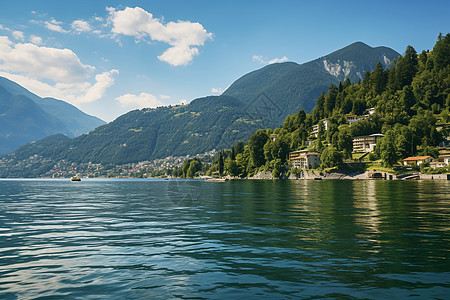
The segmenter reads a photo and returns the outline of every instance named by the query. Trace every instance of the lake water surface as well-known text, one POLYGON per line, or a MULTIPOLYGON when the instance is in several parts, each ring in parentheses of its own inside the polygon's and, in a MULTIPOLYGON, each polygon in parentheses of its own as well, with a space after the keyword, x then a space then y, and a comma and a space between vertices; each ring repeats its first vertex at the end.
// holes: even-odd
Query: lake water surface
POLYGON ((314 299, 318 298, 373 299, 427 298, 450 299, 450 183, 446 181, 236 181, 221 183, 173 180, 130 180, 92 179, 79 182, 64 180, 0 180, 0 299, 234 299, 314 299))

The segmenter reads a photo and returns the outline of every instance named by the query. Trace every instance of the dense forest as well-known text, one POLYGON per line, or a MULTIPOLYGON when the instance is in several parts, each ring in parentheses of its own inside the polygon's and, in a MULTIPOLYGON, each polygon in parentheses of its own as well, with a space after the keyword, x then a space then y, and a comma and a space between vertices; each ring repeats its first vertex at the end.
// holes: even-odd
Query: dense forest
POLYGON ((450 33, 444 36, 440 34, 432 51, 422 51, 419 55, 412 46, 408 46, 403 55, 393 62, 392 67, 384 69, 379 62, 372 72, 366 72, 362 80, 353 85, 348 78, 337 86, 330 86, 327 93, 320 94, 312 113, 308 114, 303 110, 286 118, 282 127, 275 129, 259 129, 251 136, 246 145, 241 142, 230 149, 221 151, 211 166, 201 166, 197 160, 187 161, 181 170, 174 170, 174 175, 189 177, 202 169, 210 174, 215 174, 245 177, 250 176, 259 171, 271 171, 274 177, 278 177, 287 163, 289 152, 306 148, 321 153, 321 168, 337 167, 343 160, 350 159, 352 154, 352 137, 380 133, 385 136, 378 141, 374 152, 370 153, 370 159, 375 160, 380 159, 385 167, 391 167, 403 158, 414 155, 429 155, 437 158, 438 153, 437 146, 448 134, 450 98, 449 94, 450 88, 450 33), (366 119, 360 120, 349 125, 347 121, 347 115, 363 115, 368 108, 374 108, 375 112, 366 119), (320 125, 317 136, 311 135, 315 124, 320 125), (324 120, 328 122, 325 131, 324 120))

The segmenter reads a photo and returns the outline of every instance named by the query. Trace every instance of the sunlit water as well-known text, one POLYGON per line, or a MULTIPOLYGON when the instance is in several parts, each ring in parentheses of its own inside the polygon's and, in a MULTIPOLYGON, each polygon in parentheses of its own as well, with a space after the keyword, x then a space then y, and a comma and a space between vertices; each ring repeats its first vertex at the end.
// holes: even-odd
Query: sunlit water
POLYGON ((203 299, 230 299, 367 298, 371 299, 426 298, 450 299, 450 183, 445 181, 236 181, 221 183, 195 181, 151 180, 85 180, 78 182, 63 180, 0 180, 0 299, 203 299))

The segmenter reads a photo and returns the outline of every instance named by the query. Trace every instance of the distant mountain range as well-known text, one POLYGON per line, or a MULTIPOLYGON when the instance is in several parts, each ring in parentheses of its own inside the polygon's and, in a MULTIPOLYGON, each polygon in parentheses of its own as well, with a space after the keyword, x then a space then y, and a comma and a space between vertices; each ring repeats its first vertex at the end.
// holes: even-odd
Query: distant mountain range
POLYGON ((88 132, 96 127, 105 123, 100 119, 86 114, 67 102, 51 98, 42 98, 32 93, 18 84, 3 77, 0 77, 0 154, 10 153, 23 144, 41 139, 52 134, 60 133, 72 138, 88 132))
POLYGON ((302 109, 309 113, 314 108, 316 100, 322 91, 326 92, 331 84, 337 85, 348 77, 354 83, 363 78, 365 72, 373 70, 377 62, 381 62, 384 68, 389 67, 394 59, 398 58, 400 54, 388 47, 379 47, 373 48, 361 42, 357 42, 325 56, 303 64, 299 64, 291 62, 272 64, 247 74, 235 81, 223 94, 239 99, 245 104, 250 105, 254 102, 259 102, 258 97, 263 94, 266 102, 272 102, 279 113, 272 114, 272 118, 266 120, 268 127, 280 126, 287 115, 295 113, 302 109))
POLYGON ((292 62, 273 64, 245 75, 236 81, 220 96, 212 96, 194 100, 188 105, 137 110, 124 114, 111 123, 99 127, 88 134, 71 139, 58 136, 48 139, 43 143, 28 144, 18 149, 15 155, 19 157, 28 157, 36 154, 55 161, 62 159, 77 162, 87 162, 119 164, 150 160, 175 155, 199 154, 214 149, 230 148, 238 141, 247 140, 258 128, 279 127, 287 116, 303 109, 310 112, 315 105, 316 100, 322 91, 327 91, 330 85, 336 85, 348 78, 354 82, 358 81, 366 71, 371 71, 379 60, 386 68, 399 54, 393 50, 385 47, 373 48, 359 42, 325 56, 301 65, 292 62))

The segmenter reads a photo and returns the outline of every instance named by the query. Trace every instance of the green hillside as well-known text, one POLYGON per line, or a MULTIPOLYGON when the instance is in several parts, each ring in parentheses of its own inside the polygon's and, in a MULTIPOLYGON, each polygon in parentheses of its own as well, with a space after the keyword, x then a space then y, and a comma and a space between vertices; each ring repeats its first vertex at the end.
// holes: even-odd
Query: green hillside
POLYGON ((262 92, 281 110, 281 114, 275 114, 273 119, 265 120, 267 127, 276 127, 281 125, 286 116, 302 109, 310 113, 315 106, 317 98, 322 91, 326 91, 331 84, 337 85, 348 77, 351 82, 357 82, 364 77, 364 72, 373 70, 377 62, 381 62, 383 67, 387 67, 400 55, 395 51, 386 47, 373 48, 361 42, 357 42, 323 57, 300 65, 292 62, 273 64, 245 75, 235 81, 223 94, 235 97, 250 106, 262 92))
POLYGON ((353 137, 378 133, 385 135, 378 142, 371 159, 380 159, 385 167, 391 167, 403 158, 415 155, 428 155, 437 157, 439 143, 450 134, 449 118, 450 100, 450 33, 443 37, 439 36, 438 41, 431 52, 423 51, 418 55, 413 47, 408 46, 404 54, 394 61, 391 68, 384 68, 380 62, 372 72, 366 72, 361 83, 352 85, 348 79, 338 85, 330 85, 327 94, 323 93, 318 97, 316 106, 309 115, 303 110, 286 118, 281 128, 273 129, 260 129, 253 134, 245 147, 234 147, 221 153, 216 163, 211 166, 211 171, 220 170, 222 165, 223 174, 229 174, 233 176, 248 176, 262 170, 271 171, 275 176, 279 176, 282 166, 286 164, 289 152, 307 148, 322 154, 322 168, 338 166, 343 159, 351 158, 353 137), (374 113, 350 125, 347 121, 347 115, 362 115, 370 108, 375 109, 374 113), (317 137, 312 134, 314 124, 319 124, 317 137), (327 120, 327 129, 322 123, 327 120), (276 139, 271 138, 275 134, 276 139))

